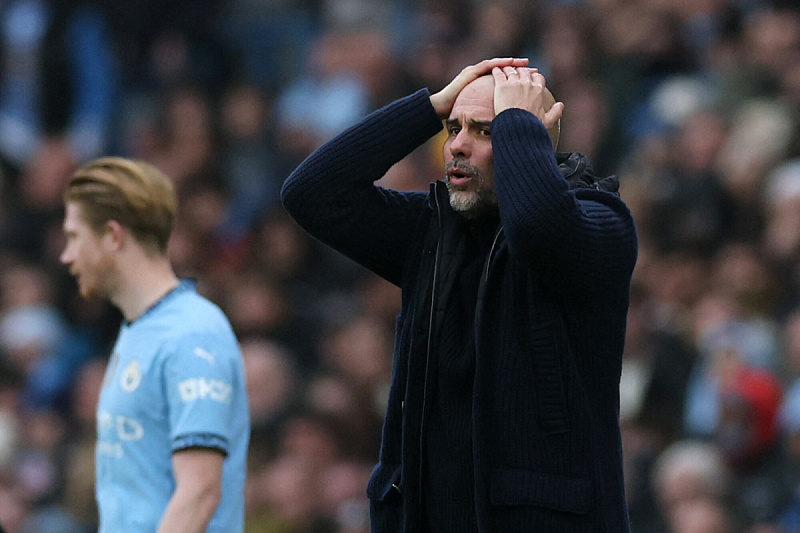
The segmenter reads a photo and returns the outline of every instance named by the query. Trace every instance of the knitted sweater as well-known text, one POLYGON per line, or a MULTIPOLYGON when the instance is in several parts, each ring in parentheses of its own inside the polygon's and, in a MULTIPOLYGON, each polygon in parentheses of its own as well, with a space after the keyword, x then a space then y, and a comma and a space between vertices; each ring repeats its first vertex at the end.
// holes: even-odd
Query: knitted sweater
MULTIPOLYGON (((618 391, 630 281, 637 254, 636 229, 628 209, 616 194, 588 188, 571 189, 556 161, 546 129, 534 115, 518 108, 501 112, 492 122, 494 173, 501 225, 484 262, 474 317, 475 377, 472 398, 472 435, 475 511, 480 532, 629 532, 623 484, 618 391)), ((430 351, 441 337, 442 317, 451 292, 458 289, 454 258, 464 237, 463 218, 450 208, 444 182, 432 183, 430 192, 397 192, 373 185, 393 165, 438 132, 442 126, 430 104, 427 90, 421 90, 373 113, 311 154, 288 178, 281 193, 286 209, 310 234, 402 288, 402 309, 398 317, 392 378, 379 461, 368 484, 372 532, 419 532, 422 494, 421 454, 427 445, 426 420, 430 351)))

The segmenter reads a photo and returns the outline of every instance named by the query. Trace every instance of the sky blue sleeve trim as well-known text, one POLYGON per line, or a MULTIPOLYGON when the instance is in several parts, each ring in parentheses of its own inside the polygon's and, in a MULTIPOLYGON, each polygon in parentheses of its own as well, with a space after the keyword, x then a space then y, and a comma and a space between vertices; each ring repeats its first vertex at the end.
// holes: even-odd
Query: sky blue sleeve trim
POLYGON ((178 437, 174 440, 172 448, 173 453, 184 449, 196 447, 209 448, 218 449, 226 455, 228 454, 228 444, 227 440, 217 435, 211 434, 191 434, 178 437))

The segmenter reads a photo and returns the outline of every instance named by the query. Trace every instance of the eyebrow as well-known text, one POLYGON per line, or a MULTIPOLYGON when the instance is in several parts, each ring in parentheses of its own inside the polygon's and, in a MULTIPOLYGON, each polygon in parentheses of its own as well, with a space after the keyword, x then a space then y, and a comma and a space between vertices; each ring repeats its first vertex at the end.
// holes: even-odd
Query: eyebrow
MULTIPOLYGON (((481 121, 472 119, 468 121, 469 126, 474 127, 491 127, 491 121, 481 121)), ((456 125, 460 125, 460 120, 456 118, 450 119, 445 119, 445 126, 449 128, 451 126, 456 125)))

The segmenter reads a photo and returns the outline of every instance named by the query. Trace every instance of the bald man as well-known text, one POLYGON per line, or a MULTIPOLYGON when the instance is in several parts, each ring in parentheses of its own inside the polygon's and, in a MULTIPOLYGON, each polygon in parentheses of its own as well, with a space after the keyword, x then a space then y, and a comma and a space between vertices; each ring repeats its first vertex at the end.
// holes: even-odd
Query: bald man
POLYGON ((554 151, 563 104, 552 99, 543 76, 523 58, 496 58, 464 68, 444 89, 432 95, 426 88, 386 106, 316 150, 288 178, 281 193, 285 207, 307 232, 403 289, 402 306, 397 322, 393 375, 378 462, 367 487, 373 533, 417 532, 546 533, 629 532, 623 484, 618 390, 631 276, 637 255, 636 231, 630 213, 617 194, 615 178, 596 179, 585 156, 554 151), (391 167, 440 131, 444 123, 448 135, 443 147, 445 175, 424 192, 398 192, 374 185, 391 167))

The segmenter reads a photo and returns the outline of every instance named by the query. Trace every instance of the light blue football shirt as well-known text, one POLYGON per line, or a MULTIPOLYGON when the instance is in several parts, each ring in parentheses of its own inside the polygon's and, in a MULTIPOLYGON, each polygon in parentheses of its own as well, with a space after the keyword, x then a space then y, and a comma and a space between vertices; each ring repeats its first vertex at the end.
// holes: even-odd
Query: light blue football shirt
POLYGON ((133 322, 122 323, 105 376, 97 409, 96 490, 100 521, 99 533, 154 533, 176 486, 171 461, 173 452, 195 446, 216 448, 226 454, 223 470, 221 501, 207 529, 208 533, 236 533, 244 530, 244 488, 249 430, 249 416, 242 359, 236 338, 227 319, 218 307, 196 293, 194 282, 182 281, 180 285, 133 322))

